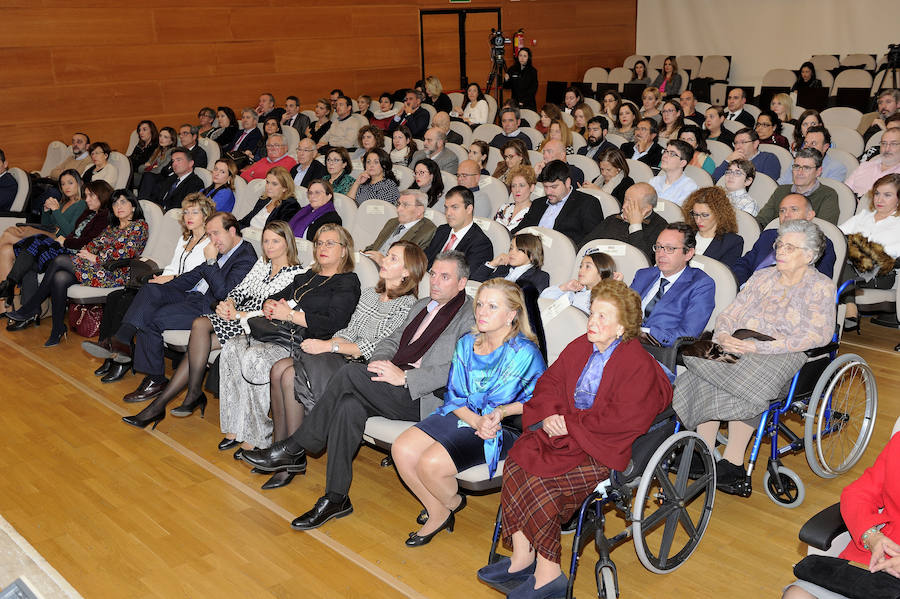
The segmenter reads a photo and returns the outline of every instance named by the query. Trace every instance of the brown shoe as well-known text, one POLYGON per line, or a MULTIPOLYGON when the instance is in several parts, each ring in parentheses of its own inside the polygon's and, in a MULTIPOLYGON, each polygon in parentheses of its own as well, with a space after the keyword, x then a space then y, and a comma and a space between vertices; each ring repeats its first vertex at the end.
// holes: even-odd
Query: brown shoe
POLYGON ((123 343, 113 336, 109 341, 111 357, 114 361, 121 364, 126 364, 132 362, 132 350, 130 344, 123 343))
POLYGON ((127 394, 123 397, 123 401, 127 403, 134 403, 146 401, 154 398, 161 394, 161 393, 168 383, 168 380, 159 383, 155 382, 149 377, 145 377, 139 386, 134 392, 127 394))

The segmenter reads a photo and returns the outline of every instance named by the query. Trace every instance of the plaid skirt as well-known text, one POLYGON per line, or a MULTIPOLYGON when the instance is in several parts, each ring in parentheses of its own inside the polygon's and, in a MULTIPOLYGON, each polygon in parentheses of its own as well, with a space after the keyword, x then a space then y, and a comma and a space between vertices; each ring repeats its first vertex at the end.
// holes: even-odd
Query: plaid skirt
POLYGON ((608 478, 610 474, 609 469, 588 456, 582 464, 561 475, 550 477, 541 477, 527 473, 511 458, 507 458, 504 467, 501 501, 501 515, 503 542, 510 547, 513 533, 521 531, 540 555, 553 562, 561 563, 561 525, 569 520, 585 499, 596 487, 598 483, 608 478))
POLYGON ((26 252, 35 258, 37 268, 39 273, 45 272, 48 266, 57 256, 71 253, 67 249, 60 245, 54 238, 43 235, 34 235, 16 242, 13 246, 14 252, 17 257, 21 252, 26 252))
POLYGON ((674 390, 673 407, 686 428, 693 429, 703 422, 749 420, 765 412, 771 401, 783 398, 783 392, 793 376, 806 361, 806 355, 802 352, 769 354, 747 353, 733 364, 693 357, 685 357, 686 371, 677 377, 674 390))

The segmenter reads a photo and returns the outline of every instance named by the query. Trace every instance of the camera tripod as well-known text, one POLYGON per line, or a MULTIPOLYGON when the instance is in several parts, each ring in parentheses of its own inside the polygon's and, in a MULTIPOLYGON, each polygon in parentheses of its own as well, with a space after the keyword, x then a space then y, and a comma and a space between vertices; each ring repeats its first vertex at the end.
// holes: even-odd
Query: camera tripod
POLYGON ((506 65, 503 57, 492 56, 492 68, 485 87, 485 94, 494 95, 497 101, 498 106, 503 106, 503 93, 504 77, 506 70, 506 65), (496 94, 491 90, 494 85, 496 85, 496 94))

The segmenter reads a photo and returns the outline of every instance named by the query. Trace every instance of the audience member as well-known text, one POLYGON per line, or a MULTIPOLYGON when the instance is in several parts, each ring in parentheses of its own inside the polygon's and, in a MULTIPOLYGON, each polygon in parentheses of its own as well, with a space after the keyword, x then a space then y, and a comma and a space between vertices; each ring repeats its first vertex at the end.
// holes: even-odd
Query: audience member
POLYGON ((572 132, 562 119, 558 121, 552 121, 549 126, 546 135, 537 150, 542 153, 548 142, 553 141, 558 141, 562 143, 566 155, 574 154, 574 150, 572 132))
POLYGON ((285 110, 276 106, 275 97, 270 93, 264 93, 260 95, 258 104, 255 110, 258 117, 258 120, 263 121, 267 118, 274 117, 280 122, 285 110))
POLYGON ((793 102, 788 94, 784 93, 779 93, 774 95, 770 103, 770 108, 772 112, 774 112, 778 119, 783 124, 787 124, 796 125, 797 121, 792 117, 793 109, 793 102))
POLYGON ((652 119, 658 127, 661 122, 660 106, 662 97, 658 89, 654 87, 648 87, 641 93, 642 105, 640 109, 641 118, 652 119))
POLYGON ((186 149, 191 153, 195 167, 206 168, 208 163, 208 159, 206 153, 198 143, 199 138, 198 127, 188 124, 184 124, 179 127, 178 133, 180 146, 186 149))
MULTIPOLYGON (((517 228, 529 211, 532 203, 531 196, 535 189, 536 179, 533 169, 526 165, 519 165, 513 167, 504 173, 506 177, 506 184, 510 194, 510 201, 499 208, 493 219, 509 230, 517 228)), ((509 143, 518 143, 514 141, 509 143)))
POLYGON ((308 204, 300 208, 288 223, 293 233, 296 238, 305 238, 312 242, 315 238, 317 233, 322 226, 328 224, 342 225, 342 220, 334 205, 334 191, 329 182, 318 179, 314 179, 309 183, 307 192, 308 204))
POLYGON ((398 114, 399 110, 394 105, 393 99, 390 93, 386 92, 379 95, 379 105, 377 109, 373 111, 373 115, 370 119, 370 124, 374 125, 386 132, 394 116, 398 114))
MULTIPOLYGON (((491 200, 485 191, 480 189, 480 178, 482 174, 479 170, 479 165, 476 161, 469 159, 460 163, 457 173, 457 184, 465 187, 473 193, 474 199, 474 217, 492 218, 492 205, 491 200)), ((439 202, 436 207, 440 209, 441 203, 439 202)))
POLYGON ((863 163, 846 178, 845 182, 858 196, 862 196, 870 190, 875 181, 888 174, 900 173, 900 128, 891 128, 884 132, 881 139, 879 155, 863 163))
POLYGON ((456 106, 451 114, 464 122, 473 128, 479 125, 487 122, 489 114, 489 105, 478 83, 471 83, 466 87, 465 99, 462 106, 456 106))
POLYGON ((615 127, 619 117, 619 109, 622 104, 622 99, 619 93, 614 90, 608 90, 603 94, 602 103, 603 109, 602 114, 611 126, 615 127))
POLYGON ((462 146, 464 140, 462 136, 451 128, 451 119, 448 112, 441 111, 436 113, 432 119, 432 127, 438 128, 440 130, 445 134, 447 143, 452 143, 462 146))
MULTIPOLYGON (((843 182, 847 177, 847 168, 843 163, 829 156, 828 152, 831 148, 831 136, 829 131, 823 126, 811 126, 807 130, 802 147, 817 149, 823 155, 822 170, 822 176, 828 178, 843 182)), ((778 184, 787 184, 792 181, 791 176, 792 174, 790 169, 785 169, 785 171, 778 180, 778 184)))
POLYGON ((249 158, 251 162, 255 162, 261 159, 267 155, 267 149, 268 139, 270 135, 283 133, 280 122, 276 117, 266 117, 263 122, 263 136, 257 144, 256 148, 252 151, 245 151, 245 155, 249 158))
POLYGON ((424 83, 425 97, 423 102, 434 107, 436 112, 444 112, 449 114, 453 108, 452 103, 448 95, 443 92, 443 87, 441 82, 436 76, 430 75, 425 78, 424 83))
POLYGON ((268 223, 276 220, 289 222, 300 208, 298 203, 294 197, 295 189, 294 183, 288 171, 282 167, 274 167, 266 176, 265 190, 254 206, 238 223, 239 230, 251 228, 261 232, 268 223))
POLYGON ((683 172, 693 154, 693 148, 686 142, 678 140, 673 140, 668 142, 667 146, 660 159, 660 172, 648 182, 657 193, 658 198, 669 201, 681 206, 689 195, 699 188, 697 183, 683 172))
POLYGON ((544 141, 542 152, 544 159, 534 166, 535 172, 539 177, 539 180, 545 166, 555 161, 563 162, 567 166, 572 186, 578 188, 584 183, 584 172, 578 167, 568 163, 566 158, 567 152, 563 141, 555 139, 550 139, 544 141))
POLYGON ((543 245, 541 239, 536 235, 525 233, 521 233, 512 237, 508 252, 499 255, 492 260, 473 268, 470 280, 481 282, 494 278, 502 278, 515 283, 522 288, 530 284, 539 294, 549 286, 549 274, 543 270, 543 245))
POLYGON ((16 180, 8 170, 9 166, 4 152, 0 148, 0 211, 10 211, 12 207, 18 191, 18 184, 16 180))
MULTIPOLYGON (((878 144, 870 145, 860 158, 860 163, 868 161, 880 154, 880 139, 878 144)), ((886 129, 892 129, 890 128, 900 129, 900 113, 896 113, 884 120, 886 129)))
POLYGON ((494 254, 492 243, 479 225, 473 222, 474 216, 475 195, 463 185, 457 185, 446 192, 444 203, 444 212, 446 223, 437 227, 435 234, 425 251, 430 269, 439 254, 453 250, 461 253, 471 269, 490 260, 494 254))
POLYGON ((857 130, 863 137, 866 142, 875 134, 886 129, 886 119, 898 113, 898 108, 900 108, 900 90, 896 89, 885 89, 878 94, 877 101, 877 111, 865 114, 861 119, 857 130))
POLYGON ((368 151, 376 148, 380 148, 384 149, 385 145, 384 131, 370 124, 367 124, 359 128, 357 135, 357 147, 355 151, 352 155, 353 158, 360 158, 368 151))
MULTIPOLYGON (((529 154, 525 145, 518 139, 509 139, 500 149, 503 160, 499 161, 492 176, 509 187, 509 174, 512 169, 518 166, 526 166, 531 167, 529 154)), ((533 174, 533 166, 531 169, 533 174)))
POLYGON ((794 92, 800 89, 811 88, 821 88, 822 86, 821 82, 816 76, 816 72, 814 64, 808 61, 802 64, 796 80, 789 91, 794 92))
POLYGON ((695 230, 695 255, 702 255, 720 262, 731 268, 741 256, 744 242, 743 238, 739 235, 735 212, 723 189, 719 187, 703 187, 690 194, 682 207, 682 214, 685 222, 695 230))
POLYGON ((651 264, 655 263, 655 252, 652 248, 668 222, 655 211, 658 200, 656 192, 648 183, 638 183, 630 186, 625 193, 621 212, 607 217, 581 240, 581 245, 595 239, 612 239, 625 242, 643 251, 651 264))
POLYGON ((576 106, 584 102, 583 94, 579 88, 571 86, 565 89, 562 109, 564 113, 574 116, 573 114, 576 106))
POLYGON ((393 164, 399 164, 403 166, 408 166, 412 163, 411 160, 413 156, 417 151, 417 144, 412 138, 412 134, 404 124, 393 131, 392 136, 392 149, 390 155, 393 164))
POLYGON ((646 64, 643 60, 636 61, 631 69, 632 77, 629 83, 636 84, 642 84, 646 86, 649 86, 651 82, 647 69, 646 64))
POLYGON ((818 110, 808 109, 803 112, 797 120, 797 125, 794 130, 791 150, 794 155, 803 145, 806 134, 811 127, 816 126, 825 126, 818 110))
POLYGON ((396 204, 399 194, 398 181, 393 171, 391 160, 387 152, 380 148, 366 152, 362 159, 365 169, 359 176, 348 191, 347 196, 356 201, 357 205, 362 204, 365 200, 377 199, 396 204))
POLYGON ((622 274, 615 271, 616 266, 614 260, 608 255, 595 248, 586 251, 580 262, 577 277, 561 285, 548 287, 541 293, 540 297, 548 299, 557 300, 564 297, 568 304, 590 315, 591 293, 593 288, 603 280, 610 279, 622 280, 622 274))
POLYGON ((683 117, 690 120, 698 127, 702 127, 705 119, 705 115, 696 111, 696 107, 697 101, 694 92, 690 90, 684 90, 679 97, 679 101, 682 108, 683 117))
POLYGON ((402 111, 393 117, 388 130, 392 132, 402 125, 406 125, 409 129, 413 138, 422 138, 428 126, 430 119, 430 115, 427 110, 421 107, 421 103, 425 95, 415 90, 407 90, 404 99, 404 107, 402 111))
MULTIPOLYGON (((298 163, 288 153, 288 149, 287 144, 282 134, 270 134, 266 145, 267 155, 243 170, 241 175, 248 183, 254 179, 260 179, 265 178, 269 171, 276 167, 280 167, 290 170, 298 163)), ((303 139, 300 144, 304 144, 307 140, 303 139)))
MULTIPOLYGON (((322 180, 327 181, 331 184, 335 193, 347 194, 355 182, 355 178, 351 175, 353 168, 352 160, 349 153, 345 148, 337 147, 328 151, 325 158, 325 165, 327 173, 321 177, 322 180)), ((298 146, 298 158, 303 159, 304 157, 300 155, 298 146)), ((298 173, 300 168, 299 161, 297 167, 298 173)))
POLYGON ((573 118, 574 124, 572 128, 573 132, 576 132, 584 137, 586 136, 587 123, 594 115, 590 107, 586 104, 582 102, 576 106, 573 112, 573 118))
POLYGON ((779 178, 781 167, 777 156, 769 152, 763 152, 759 151, 760 141, 759 136, 756 131, 750 128, 744 128, 735 133, 733 142, 734 150, 715 170, 712 175, 713 181, 718 181, 724 174, 730 162, 737 159, 743 159, 752 162, 757 172, 764 174, 775 180, 779 178))
POLYGON ((105 181, 114 187, 118 178, 118 168, 113 164, 108 161, 112 151, 109 145, 105 142, 94 142, 89 147, 90 158, 93 164, 85 170, 82 176, 85 182, 90 182, 94 180, 101 180, 105 181))
POLYGON ((680 104, 676 98, 664 101, 660 112, 662 120, 660 124, 659 136, 661 140, 672 140, 677 139, 680 132, 684 125, 684 120, 680 104))
POLYGON ((507 107, 501 110, 500 117, 500 123, 503 131, 494 136, 490 143, 491 146, 501 149, 509 140, 514 139, 521 141, 525 146, 527 150, 532 150, 532 139, 525 133, 520 130, 521 122, 519 108, 507 107))
POLYGON ((340 96, 335 104, 336 119, 332 121, 330 128, 319 140, 317 144, 318 148, 329 147, 343 147, 351 151, 355 150, 358 146, 358 136, 360 128, 369 124, 362 116, 352 114, 352 102, 348 96, 340 96))
POLYGON ((382 228, 374 242, 364 249, 363 253, 375 262, 380 267, 391 246, 398 241, 406 241, 414 244, 424 250, 428 247, 436 232, 436 228, 433 222, 424 216, 427 203, 427 196, 420 190, 411 190, 401 192, 397 204, 397 216, 388 220, 382 228))
POLYGON ((201 178, 193 172, 194 165, 191 153, 186 148, 178 147, 170 151, 170 162, 172 174, 159 182, 153 195, 150 199, 160 206, 164 212, 174 208, 179 208, 185 197, 189 194, 201 191, 205 187, 201 178))
POLYGON ((511 89, 511 96, 517 108, 537 110, 535 98, 538 86, 538 78, 537 71, 532 63, 532 50, 528 47, 523 47, 518 50, 513 64, 509 67, 504 75, 504 86, 511 89))
MULTIPOLYGON (((131 166, 132 172, 137 173, 142 165, 147 162, 158 147, 158 131, 154 122, 150 120, 141 120, 136 129, 138 140, 132 151, 128 156, 131 166)), ((134 180, 134 174, 131 179, 134 180)))
POLYGON ((298 133, 301 140, 306 136, 306 132, 311 124, 309 117, 300 111, 300 101, 297 96, 289 95, 285 101, 285 112, 281 119, 282 126, 293 127, 298 133))
POLYGON ((540 121, 533 127, 538 130, 542 135, 546 135, 551 121, 558 120, 563 120, 562 112, 556 104, 551 103, 547 103, 542 106, 540 113, 540 121))
POLYGON ((87 134, 78 132, 73 134, 71 140, 71 153, 66 156, 66 158, 52 168, 48 177, 53 181, 58 181, 61 174, 65 171, 71 169, 76 169, 81 175, 91 164, 88 148, 90 144, 90 139, 87 134))
POLYGON ((197 116, 198 122, 197 126, 198 130, 198 135, 203 138, 209 138, 211 134, 215 129, 213 124, 216 120, 216 112, 210 107, 203 107, 198 112, 197 116))
POLYGON ((725 119, 725 111, 722 106, 714 105, 706 109, 704 124, 704 135, 707 141, 718 141, 732 147, 734 142, 734 134, 723 126, 725 119))
MULTIPOLYGON (((289 172, 294 181, 294 187, 306 187, 308 183, 316 179, 322 179, 329 175, 327 161, 324 165, 316 159, 318 155, 318 151, 315 142, 309 138, 300 139, 297 149, 297 163, 290 168, 289 172)), ((337 152, 340 156, 340 151, 347 153, 346 149, 338 146, 327 151, 326 155, 330 156, 337 152)))
POLYGON ((452 151, 445 147, 446 141, 445 133, 440 129, 436 127, 432 127, 426 131, 423 143, 424 147, 413 155, 411 162, 414 164, 424 158, 428 158, 437 163, 441 170, 452 174, 456 174, 459 164, 458 156, 452 151))
POLYGON ((736 159, 729 162, 724 175, 724 183, 728 198, 735 210, 742 210, 754 216, 758 214, 759 208, 754 199, 750 196, 749 189, 756 175, 756 170, 752 162, 742 159, 736 159))
POLYGON ((663 151, 663 147, 656 143, 658 132, 657 122, 650 118, 641 118, 638 122, 634 129, 634 141, 622 145, 621 150, 626 157, 635 160, 642 162, 654 169, 659 166, 663 151))
POLYGON ((609 126, 607 119, 603 116, 594 116, 587 121, 586 130, 586 140, 587 144, 578 149, 576 153, 582 155, 592 158, 599 163, 600 157, 605 150, 616 147, 605 139, 608 132, 609 126))
POLYGON ((626 157, 619 148, 614 146, 601 152, 597 159, 599 164, 600 174, 595 183, 585 183, 582 188, 600 190, 613 196, 621 207, 625 199, 626 190, 634 184, 633 179, 629 176, 630 170, 626 157))
POLYGON ((667 347, 673 345, 681 337, 697 337, 704 329, 715 306, 715 283, 711 277, 701 270, 688 265, 695 253, 696 242, 694 229, 684 223, 674 223, 667 225, 659 235, 654 246, 656 266, 637 270, 631 286, 641 297, 641 308, 644 317, 641 329, 650 343, 667 347))
POLYGON ((223 152, 227 151, 232 148, 236 139, 239 134, 239 122, 234 112, 230 107, 224 106, 217 107, 216 118, 217 126, 209 133, 208 138, 218 144, 223 152))
POLYGON ((319 99, 314 108, 316 120, 312 122, 306 133, 317 145, 328 132, 331 126, 331 117, 333 110, 331 103, 326 99, 319 99))
POLYGON ((743 109, 747 100, 745 91, 742 87, 737 87, 728 92, 727 99, 727 110, 725 116, 727 120, 735 120, 741 123, 747 128, 753 128, 755 123, 752 115, 743 109))
POLYGON ((234 180, 237 175, 237 168, 233 161, 227 156, 216 161, 211 172, 212 183, 202 191, 203 195, 214 202, 215 206, 215 211, 222 212, 232 212, 235 203, 234 180))
POLYGON ((668 56, 664 61, 661 71, 650 85, 656 87, 663 96, 673 96, 680 93, 682 86, 682 77, 678 70, 677 62, 675 56, 668 56))
POLYGON ((683 126, 678 135, 678 139, 689 144, 693 150, 692 157, 688 165, 703 169, 712 176, 715 169, 715 164, 709 153, 701 128, 691 124, 683 126))
POLYGON ((761 144, 772 144, 780 146, 786 150, 790 149, 789 140, 780 134, 782 126, 780 121, 773 111, 766 109, 762 109, 757 119, 755 126, 755 130, 759 136, 761 144))
POLYGON ((416 162, 413 170, 414 178, 414 182, 410 189, 416 189, 425 193, 427 197, 427 202, 426 207, 430 208, 435 207, 439 203, 443 196, 444 186, 441 170, 437 163, 432 160, 424 157, 416 162))
POLYGON ((758 222, 764 227, 775 217, 781 200, 789 193, 798 193, 807 197, 818 217, 836 225, 839 217, 839 206, 837 193, 830 187, 820 183, 819 178, 822 173, 822 154, 813 148, 803 148, 797 153, 792 166, 792 185, 778 185, 768 201, 756 216, 758 222))
POLYGON ((262 137, 262 133, 257 126, 258 122, 258 116, 253 108, 244 108, 241 113, 241 127, 235 138, 234 143, 229 147, 225 146, 222 150, 227 149, 229 154, 240 167, 241 163, 248 164, 247 158, 244 153, 247 151, 254 151, 262 137))
POLYGON ((489 156, 490 147, 484 140, 473 140, 469 147, 468 154, 468 159, 474 162, 480 170, 480 174, 484 176, 489 176, 490 174, 485 167, 489 156))

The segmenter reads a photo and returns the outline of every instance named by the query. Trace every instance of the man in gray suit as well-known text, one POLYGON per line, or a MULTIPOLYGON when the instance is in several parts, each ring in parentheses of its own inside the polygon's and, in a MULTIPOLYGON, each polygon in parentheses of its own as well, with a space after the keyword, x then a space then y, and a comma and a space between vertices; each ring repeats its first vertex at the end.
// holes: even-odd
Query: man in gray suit
POLYGON ((352 478, 352 462, 361 442, 367 418, 379 415, 394 420, 419 421, 442 403, 435 394, 447 386, 450 365, 456 343, 474 324, 472 301, 464 294, 469 271, 464 254, 451 251, 438 255, 430 271, 430 297, 421 299, 413 305, 403 326, 377 345, 368 365, 350 362, 334 375, 326 392, 293 435, 267 449, 242 452, 244 461, 266 472, 286 470, 306 473, 306 452, 317 454, 328 449, 325 495, 318 500, 313 508, 294 520, 290 526, 298 530, 317 528, 329 520, 349 515, 353 510, 348 494, 352 478))
POLYGON ((424 215, 427 204, 427 195, 419 190, 407 190, 402 192, 398 199, 397 208, 397 218, 390 219, 384 226, 375 241, 362 252, 380 266, 382 261, 391 245, 395 242, 401 240, 410 241, 423 249, 427 248, 436 231, 436 226, 428 219, 424 215))
POLYGON ((310 118, 301 112, 299 100, 296 96, 291 95, 286 98, 285 105, 285 112, 281 119, 282 126, 289 126, 298 131, 300 139, 306 138, 306 131, 310 125, 310 118))
POLYGON ((453 174, 457 174, 458 164, 458 158, 454 152, 445 148, 446 140, 446 133, 441 129, 436 127, 432 127, 425 133, 424 140, 424 149, 414 153, 410 162, 411 167, 415 165, 418 161, 424 158, 429 158, 435 161, 441 170, 453 174))

